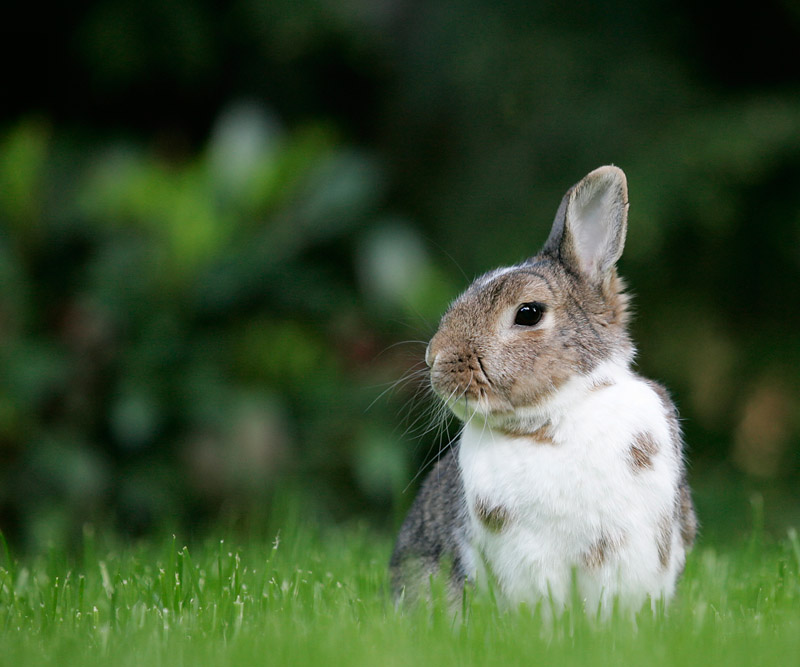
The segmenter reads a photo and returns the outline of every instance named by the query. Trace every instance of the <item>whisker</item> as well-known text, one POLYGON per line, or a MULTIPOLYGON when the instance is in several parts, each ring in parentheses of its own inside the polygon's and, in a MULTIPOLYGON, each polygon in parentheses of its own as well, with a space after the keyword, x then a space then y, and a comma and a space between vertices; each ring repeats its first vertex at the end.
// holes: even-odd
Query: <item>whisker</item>
POLYGON ((427 243, 435 247, 452 262, 468 283, 472 282, 456 259, 440 244, 431 238, 426 236, 425 235, 425 239, 427 243))
MULTIPOLYGON (((461 435, 461 428, 444 446, 439 446, 437 453, 422 464, 418 471, 403 490, 404 494, 423 473, 427 472, 428 468, 437 461, 441 459, 442 455, 461 435)), ((440 443, 444 440, 444 436, 448 423, 452 416, 452 414, 442 419, 443 429, 438 439, 440 443)))
POLYGON ((428 371, 427 366, 423 368, 413 369, 407 372, 398 379, 388 383, 388 387, 376 396, 370 403, 364 411, 365 412, 369 411, 379 400, 399 387, 404 385, 410 382, 427 376, 428 371))
POLYGON ((411 344, 416 345, 421 345, 427 347, 429 341, 422 340, 410 339, 396 342, 387 346, 377 353, 373 359, 374 362, 379 359, 383 355, 396 347, 403 345, 407 345, 411 344))
MULTIPOLYGON (((443 445, 448 428, 450 422, 454 416, 447 406, 447 405, 459 391, 456 387, 444 401, 439 400, 434 404, 433 415, 434 420, 432 426, 425 431, 423 435, 433 430, 437 430, 437 435, 435 439, 439 444, 437 451, 433 456, 429 456, 420 467, 417 472, 404 489, 404 494, 427 469, 442 457, 443 453, 453 444, 460 435, 460 431, 450 439, 443 445)), ((466 390, 462 390, 462 396, 466 390)))

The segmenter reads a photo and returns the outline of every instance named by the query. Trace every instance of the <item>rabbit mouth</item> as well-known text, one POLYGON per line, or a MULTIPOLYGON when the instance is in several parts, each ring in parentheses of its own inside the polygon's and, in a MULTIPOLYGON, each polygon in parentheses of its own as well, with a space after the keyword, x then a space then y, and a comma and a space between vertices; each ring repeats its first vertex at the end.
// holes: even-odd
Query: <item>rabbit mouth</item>
POLYGON ((466 423, 474 420, 485 421, 490 425, 495 423, 499 424, 503 423, 514 414, 512 409, 505 405, 497 405, 496 402, 484 397, 473 398, 465 395, 455 398, 451 398, 444 401, 448 408, 460 419, 466 423))
POLYGON ((513 411, 513 406, 506 400, 498 395, 491 385, 474 377, 462 382, 448 382, 432 374, 432 386, 434 391, 445 404, 454 414, 465 422, 478 416, 487 417, 507 418, 513 411))

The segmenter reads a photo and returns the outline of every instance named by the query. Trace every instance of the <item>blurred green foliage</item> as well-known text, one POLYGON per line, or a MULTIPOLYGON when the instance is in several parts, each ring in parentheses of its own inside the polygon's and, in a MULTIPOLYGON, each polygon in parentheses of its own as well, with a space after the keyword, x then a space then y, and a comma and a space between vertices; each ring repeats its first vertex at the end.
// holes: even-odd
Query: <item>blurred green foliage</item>
MULTIPOLYGON (((373 441, 390 453, 386 462, 374 456, 361 476, 364 492, 386 504, 403 481, 397 471, 406 461, 386 435, 394 426, 364 412, 375 392, 364 380, 387 372, 370 364, 381 348, 358 303, 358 290, 345 250, 377 215, 384 185, 381 170, 365 152, 343 146, 331 130, 316 124, 287 133, 260 106, 239 104, 223 112, 204 151, 180 163, 169 162, 151 150, 120 144, 74 148, 54 129, 28 119, 11 128, 0 147, 4 160, 2 209, 7 222, 2 243, 4 286, 2 301, 2 483, 5 517, 34 537, 73 530, 83 520, 111 508, 127 530, 144 530, 161 521, 175 523, 218 511, 228 502, 243 507, 268 500, 270 488, 281 475, 294 473, 303 484, 346 484, 363 466, 357 455, 373 441)), ((345 493, 342 511, 354 500, 345 493)))
POLYGON ((631 194, 630 232, 621 270, 633 287, 641 371, 667 383, 682 410, 701 512, 709 531, 740 526, 741 499, 756 488, 781 522, 800 520, 796 486, 800 472, 800 313, 796 307, 800 264, 800 17, 792 4, 776 0, 760 5, 757 15, 720 4, 618 2, 579 10, 552 2, 297 0, 291 2, 176 0, 166 3, 89 0, 72 8, 56 9, 47 26, 26 15, 6 22, 5 48, 36 37, 45 58, 9 72, 8 99, 0 119, 0 528, 31 546, 72 537, 86 520, 108 522, 132 533, 267 509, 275 486, 296 488, 330 516, 397 516, 412 499, 407 483, 447 442, 447 434, 431 426, 419 371, 424 345, 446 304, 476 273, 532 255, 544 240, 560 197, 570 184, 601 163, 615 163, 627 170, 631 194))

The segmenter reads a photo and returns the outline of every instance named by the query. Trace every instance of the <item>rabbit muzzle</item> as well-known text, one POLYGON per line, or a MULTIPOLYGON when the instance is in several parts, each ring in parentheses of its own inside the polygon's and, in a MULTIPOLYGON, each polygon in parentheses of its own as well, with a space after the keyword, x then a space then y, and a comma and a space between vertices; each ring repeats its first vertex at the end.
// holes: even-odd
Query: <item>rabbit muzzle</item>
POLYGON ((425 358, 431 369, 431 384, 435 392, 458 417, 465 418, 479 412, 486 415, 509 412, 511 407, 503 395, 499 392, 487 372, 480 354, 474 350, 451 348, 437 350, 430 344, 425 358))

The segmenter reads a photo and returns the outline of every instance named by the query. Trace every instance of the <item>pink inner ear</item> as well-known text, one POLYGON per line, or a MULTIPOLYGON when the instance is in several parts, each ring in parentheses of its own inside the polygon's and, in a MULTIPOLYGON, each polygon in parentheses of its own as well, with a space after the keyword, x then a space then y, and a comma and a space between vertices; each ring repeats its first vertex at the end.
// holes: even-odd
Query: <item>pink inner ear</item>
POLYGON ((582 208, 580 212, 580 224, 574 229, 580 245, 579 251, 581 255, 596 255, 598 250, 606 248, 608 244, 608 228, 603 223, 604 214, 607 208, 604 196, 593 196, 582 208))
POLYGON ((621 254, 624 241, 625 209, 623 190, 615 178, 604 175, 596 177, 588 177, 575 191, 568 207, 567 216, 567 224, 571 233, 575 255, 579 262, 581 271, 590 276, 608 270, 617 260, 621 254))

